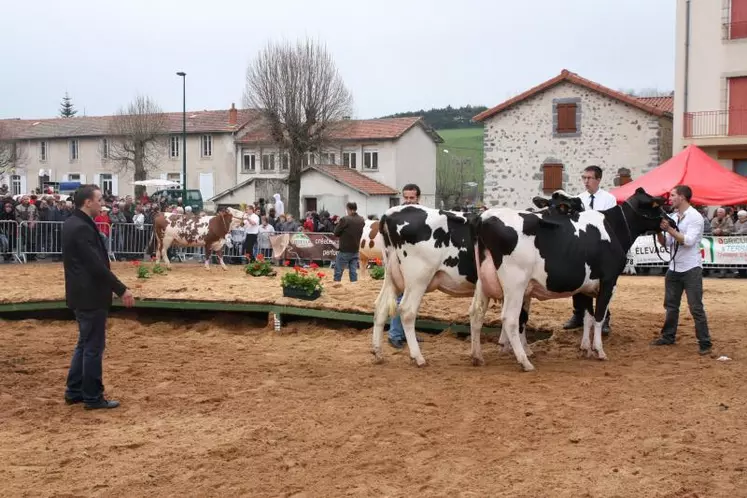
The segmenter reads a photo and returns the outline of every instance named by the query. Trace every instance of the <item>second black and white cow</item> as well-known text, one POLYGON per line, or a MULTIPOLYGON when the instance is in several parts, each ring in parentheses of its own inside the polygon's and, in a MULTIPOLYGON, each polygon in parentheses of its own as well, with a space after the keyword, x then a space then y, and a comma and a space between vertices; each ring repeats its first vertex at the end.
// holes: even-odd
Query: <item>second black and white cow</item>
POLYGON ((483 364, 480 342, 480 332, 486 308, 490 299, 502 300, 502 329, 518 361, 526 371, 535 369, 528 359, 519 334, 520 322, 528 319, 530 298, 542 300, 561 298, 579 294, 589 297, 585 302, 586 313, 581 347, 590 357, 595 350, 599 359, 606 359, 602 344, 601 331, 618 278, 626 264, 628 251, 638 236, 658 231, 661 220, 667 216, 663 210, 664 198, 651 196, 640 188, 621 205, 604 211, 585 211, 565 217, 555 217, 550 221, 534 214, 506 208, 490 209, 474 220, 476 244, 475 248, 479 276, 470 310, 473 363, 483 364), (594 333, 592 345, 589 334, 592 328, 594 333))
MULTIPOLYGON (((379 223, 379 230, 384 242, 384 263, 386 267, 385 278, 375 306, 373 337, 373 353, 378 361, 382 360, 381 342, 387 318, 397 312, 396 296, 404 294, 398 308, 411 356, 420 367, 426 363, 415 337, 415 323, 420 304, 425 293, 438 290, 450 295, 464 297, 473 295, 477 278, 474 247, 475 243, 472 233, 471 218, 463 213, 432 209, 417 205, 405 205, 391 208, 382 217, 379 223)), ((543 210, 534 215, 551 223, 557 218, 563 218, 567 212, 575 215, 577 210, 583 210, 583 205, 578 198, 572 198, 563 192, 557 192, 549 199, 535 198, 535 204, 543 210)), ((522 332, 522 342, 527 343, 522 332)))

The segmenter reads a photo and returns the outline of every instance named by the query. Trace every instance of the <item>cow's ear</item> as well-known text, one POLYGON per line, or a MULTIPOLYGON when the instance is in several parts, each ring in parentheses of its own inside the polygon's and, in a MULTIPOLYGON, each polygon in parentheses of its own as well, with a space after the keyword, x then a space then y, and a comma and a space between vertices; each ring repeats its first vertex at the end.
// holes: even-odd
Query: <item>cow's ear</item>
POLYGON ((645 190, 641 187, 638 187, 635 192, 635 193, 640 194, 645 194, 645 190))
POLYGON ((550 200, 537 196, 533 198, 533 204, 537 207, 541 209, 549 206, 550 202, 548 201, 550 200))
POLYGON ((651 205, 653 208, 657 208, 660 207, 660 203, 656 200, 654 200, 651 205))

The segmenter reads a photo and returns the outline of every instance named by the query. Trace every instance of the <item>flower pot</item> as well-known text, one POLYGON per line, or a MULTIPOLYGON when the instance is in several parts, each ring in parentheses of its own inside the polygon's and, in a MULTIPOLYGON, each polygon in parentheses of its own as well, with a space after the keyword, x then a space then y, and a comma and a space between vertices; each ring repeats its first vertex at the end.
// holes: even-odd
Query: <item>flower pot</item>
POLYGON ((321 296, 321 290, 316 290, 310 295, 303 289, 295 287, 289 287, 285 286, 287 287, 283 287, 283 297, 289 297, 298 299, 309 300, 315 300, 321 296))

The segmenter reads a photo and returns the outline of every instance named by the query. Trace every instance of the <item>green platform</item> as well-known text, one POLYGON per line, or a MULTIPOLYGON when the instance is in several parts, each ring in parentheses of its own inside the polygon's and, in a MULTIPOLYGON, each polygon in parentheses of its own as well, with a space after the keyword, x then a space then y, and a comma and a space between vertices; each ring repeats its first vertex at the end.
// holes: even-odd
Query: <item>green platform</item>
MULTIPOLYGON (((137 300, 135 308, 140 309, 162 309, 173 310, 177 309, 234 312, 273 313, 280 316, 293 316, 350 322, 373 324, 373 314, 335 311, 322 309, 288 306, 265 303, 245 303, 210 301, 153 300, 137 300)), ((0 303, 0 318, 3 313, 18 312, 29 312, 62 309, 66 308, 65 301, 42 301, 18 303, 0 303)), ((419 319, 416 323, 416 329, 438 331, 449 329, 458 334, 469 334, 469 324, 444 322, 435 320, 419 319)), ((484 327, 483 334, 499 333, 500 329, 484 327)), ((122 308, 121 301, 115 300, 113 304, 114 308, 122 308)))

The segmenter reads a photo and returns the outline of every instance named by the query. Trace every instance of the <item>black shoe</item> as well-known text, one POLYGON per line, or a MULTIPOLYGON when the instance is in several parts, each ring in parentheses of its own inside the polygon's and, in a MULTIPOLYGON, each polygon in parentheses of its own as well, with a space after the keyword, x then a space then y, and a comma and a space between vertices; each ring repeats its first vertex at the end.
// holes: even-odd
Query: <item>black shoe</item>
POLYGON ((91 404, 86 403, 84 408, 88 410, 101 409, 109 409, 116 408, 121 404, 117 401, 113 400, 107 400, 103 399, 98 402, 91 404))
POLYGON ((608 336, 610 333, 610 327, 609 323, 605 322, 602 327, 602 335, 604 336, 608 336))
POLYGON ((390 345, 396 349, 403 349, 404 347, 404 341, 398 339, 394 340, 390 338, 388 340, 390 345))
POLYGON ((83 399, 81 398, 73 398, 66 396, 64 398, 65 402, 67 405, 71 405, 83 402, 83 399))
POLYGON ((699 354, 702 355, 707 355, 711 354, 712 350, 712 346, 710 345, 705 345, 707 346, 701 345, 699 348, 699 354))
POLYGON ((650 345, 655 346, 675 345, 675 342, 668 339, 666 339, 662 337, 659 338, 651 342, 650 345))
POLYGON ((574 314, 563 326, 564 330, 579 328, 583 327, 584 322, 583 315, 574 314))

